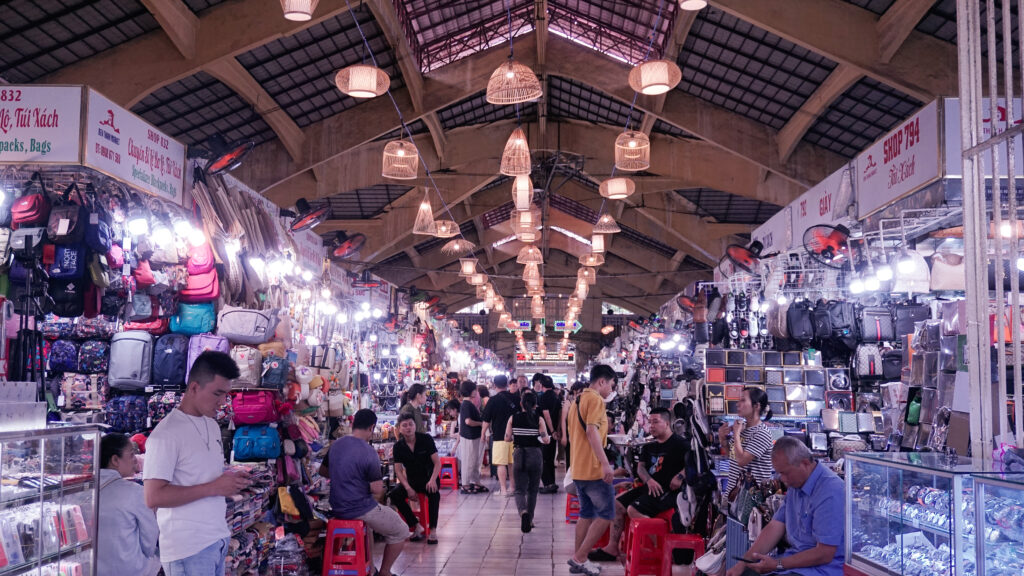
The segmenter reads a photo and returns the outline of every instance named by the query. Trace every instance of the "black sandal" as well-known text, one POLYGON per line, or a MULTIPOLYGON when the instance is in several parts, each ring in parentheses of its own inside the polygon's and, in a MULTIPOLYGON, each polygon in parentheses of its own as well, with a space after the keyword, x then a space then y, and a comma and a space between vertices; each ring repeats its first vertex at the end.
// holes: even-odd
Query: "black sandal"
POLYGON ((427 546, 428 545, 437 545, 438 543, 438 539, 436 538, 430 539, 432 538, 428 538, 426 541, 427 546))

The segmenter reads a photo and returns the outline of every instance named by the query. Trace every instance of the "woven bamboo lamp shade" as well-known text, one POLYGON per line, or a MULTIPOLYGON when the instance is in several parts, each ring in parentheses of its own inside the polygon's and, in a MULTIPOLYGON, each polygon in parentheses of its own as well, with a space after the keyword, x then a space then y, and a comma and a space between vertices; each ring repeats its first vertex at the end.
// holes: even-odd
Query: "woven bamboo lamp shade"
POLYGON ((599 217, 598 221, 593 228, 593 233, 598 234, 612 234, 620 232, 622 231, 615 220, 610 214, 604 213, 599 217))
POLYGON ((487 276, 482 273, 474 273, 467 278, 468 283, 473 286, 481 286, 487 282, 487 276))
POLYGON ((505 310, 505 306, 504 299, 496 295, 495 301, 494 303, 493 310, 498 311, 496 312, 503 313, 505 310))
POLYGON ((588 293, 589 287, 585 279, 578 279, 577 281, 575 293, 577 297, 581 300, 585 299, 588 293))
POLYGON ((596 254, 605 253, 605 244, 603 235, 599 234, 593 234, 591 237, 591 252, 596 254))
POLYGON ((579 261, 582 266, 590 267, 594 267, 598 266, 603 265, 605 260, 603 254, 597 254, 590 253, 579 256, 579 261))
POLYGON ((537 286, 535 287, 527 286, 527 296, 544 296, 545 292, 543 286, 537 286))
POLYGON ((335 77, 335 84, 340 91, 354 98, 372 98, 386 93, 390 85, 390 80, 386 72, 374 66, 366 64, 355 64, 339 71, 335 77))
POLYGON ((498 105, 509 105, 536 100, 542 96, 542 88, 540 82, 530 68, 513 60, 509 59, 498 67, 492 74, 488 82, 486 93, 486 101, 491 104, 498 105))
POLYGON ((528 175, 515 176, 513 184, 513 200, 515 205, 515 209, 519 211, 524 211, 529 210, 532 203, 533 193, 533 184, 528 175))
POLYGON ((528 285, 533 281, 536 281, 542 279, 539 270, 539 265, 536 263, 529 263, 524 266, 523 279, 528 285))
POLYGON ((460 271, 459 276, 464 277, 468 277, 476 273, 477 260, 473 258, 460 258, 460 271))
POLYGON ((485 296, 484 301, 485 308, 490 309, 494 308, 494 295, 492 294, 487 294, 489 295, 485 296))
POLYGON ((474 245, 466 240, 462 239, 454 239, 445 244, 441 249, 442 253, 449 255, 459 255, 464 254, 474 249, 474 245))
POLYGON ((524 131, 520 128, 516 128, 508 139, 501 158, 500 173, 509 176, 528 176, 532 169, 529 146, 524 131))
POLYGON ((435 223, 435 231, 434 235, 439 238, 452 238, 460 233, 459 225, 454 220, 437 220, 435 223))
POLYGON ((599 187, 599 192, 604 197, 613 200, 617 200, 626 198, 632 195, 635 191, 635 183, 628 178, 620 177, 614 177, 602 181, 599 187))
POLYGON ((531 244, 523 247, 518 254, 517 263, 524 264, 543 264, 543 254, 537 247, 531 244))
POLYGON ((485 283, 484 285, 480 285, 476 286, 475 291, 475 298, 482 300, 486 298, 488 294, 487 287, 485 283))
POLYGON ((545 313, 544 306, 543 298, 538 295, 532 297, 531 304, 531 308, 534 317, 543 317, 545 313))
POLYGON ((539 236, 537 228, 538 215, 531 209, 526 211, 517 211, 513 213, 513 228, 518 240, 522 242, 529 243, 535 242, 539 236))
POLYGON ((499 316, 498 322, 499 326, 503 327, 509 323, 511 319, 511 315, 506 312, 502 312, 499 316))
POLYGON ((695 11, 700 10, 708 6, 706 0, 682 0, 680 3, 680 9, 688 11, 695 11))
POLYGON ((530 288, 543 288, 543 277, 539 276, 532 277, 526 281, 527 287, 530 288))
POLYGON ((292 21, 310 21, 320 0, 281 0, 281 4, 285 19, 292 21))
POLYGON ((578 271, 577 279, 584 279, 591 285, 596 284, 596 269, 589 267, 581 267, 578 271))
POLYGON ((635 171, 646 170, 650 165, 650 140, 645 133, 638 131, 627 131, 617 136, 615 144, 615 165, 617 169, 627 171, 635 171))
POLYGON ((418 235, 434 235, 436 231, 436 227, 430 202, 429 195, 429 189, 427 189, 423 200, 419 206, 412 233, 418 235))
POLYGON ((657 95, 666 93, 677 85, 680 81, 682 76, 679 68, 674 62, 667 60, 651 60, 637 65, 629 72, 628 82, 635 91, 647 95, 657 95))
POLYGON ((402 139, 388 142, 383 150, 382 169, 382 177, 403 180, 416 179, 418 170, 418 154, 412 143, 402 139))

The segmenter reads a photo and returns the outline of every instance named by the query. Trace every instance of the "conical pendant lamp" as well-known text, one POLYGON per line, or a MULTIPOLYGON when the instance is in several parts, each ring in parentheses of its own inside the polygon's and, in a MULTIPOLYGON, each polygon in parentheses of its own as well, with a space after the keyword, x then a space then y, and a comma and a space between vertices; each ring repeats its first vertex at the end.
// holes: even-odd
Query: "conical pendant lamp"
POLYGON ((542 96, 542 90, 540 82, 530 68, 515 61, 510 58, 494 70, 488 82, 486 93, 486 99, 488 103, 496 105, 509 105, 536 100, 542 96))
POLYGON ((516 128, 508 139, 502 155, 499 173, 509 176, 528 176, 531 171, 531 163, 530 152, 524 131, 520 128, 516 128))
POLYGON ((412 233, 416 235, 435 235, 436 231, 436 225, 433 217, 433 213, 429 198, 429 189, 426 189, 423 201, 421 203, 418 210, 412 233))
POLYGON ((599 217, 598 221, 593 228, 593 233, 598 234, 612 234, 620 232, 622 231, 613 217, 609 213, 604 213, 599 217))

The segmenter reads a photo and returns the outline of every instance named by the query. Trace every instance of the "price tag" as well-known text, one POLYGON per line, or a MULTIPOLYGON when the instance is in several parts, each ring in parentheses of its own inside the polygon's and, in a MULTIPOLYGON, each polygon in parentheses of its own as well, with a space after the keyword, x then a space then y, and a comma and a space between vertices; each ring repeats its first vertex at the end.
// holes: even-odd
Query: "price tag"
POLYGON ((154 387, 152 386, 147 386, 144 388, 144 392, 146 393, 150 393, 154 392, 154 387))
POLYGON ((60 394, 57 399, 57 406, 60 407, 64 407, 66 403, 66 400, 64 394, 60 394))
POLYGON ((105 267, 108 267, 109 265, 105 254, 100 254, 99 256, 99 260, 101 264, 105 267))
POLYGON ((59 220, 57 233, 60 235, 66 235, 70 226, 70 220, 63 218, 59 220))
POLYGON ((94 212, 90 214, 89 221, 90 225, 98 225, 99 221, 99 214, 94 212))
POLYGON ((147 416, 146 424, 146 428, 151 428, 152 426, 152 418, 147 416))

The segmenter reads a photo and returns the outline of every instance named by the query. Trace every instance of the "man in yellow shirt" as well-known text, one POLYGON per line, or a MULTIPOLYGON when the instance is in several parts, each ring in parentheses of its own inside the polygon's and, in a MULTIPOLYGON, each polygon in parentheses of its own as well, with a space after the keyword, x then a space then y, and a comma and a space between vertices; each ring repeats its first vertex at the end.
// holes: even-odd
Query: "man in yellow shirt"
POLYGON ((615 388, 617 377, 615 371, 607 365, 595 365, 590 373, 590 384, 570 407, 567 422, 569 433, 572 476, 580 503, 579 519, 576 527, 575 552, 568 562, 571 573, 595 576, 600 574, 600 566, 588 560, 587 555, 608 528, 615 517, 613 481, 613 469, 604 452, 609 425, 604 399, 610 396, 615 388))

